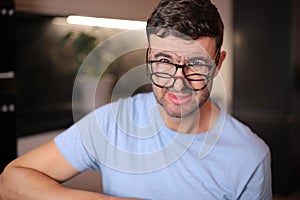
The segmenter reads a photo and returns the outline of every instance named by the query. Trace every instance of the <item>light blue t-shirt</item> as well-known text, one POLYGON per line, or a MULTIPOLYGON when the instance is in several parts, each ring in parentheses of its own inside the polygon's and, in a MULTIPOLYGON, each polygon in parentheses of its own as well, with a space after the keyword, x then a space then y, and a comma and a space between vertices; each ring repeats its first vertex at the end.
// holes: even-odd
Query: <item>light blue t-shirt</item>
POLYGON ((91 169, 101 171, 104 194, 122 197, 133 197, 145 199, 162 200, 204 199, 214 200, 227 199, 256 200, 272 200, 270 160, 270 153, 266 144, 246 126, 221 110, 217 123, 210 131, 198 134, 185 134, 176 132, 166 127, 159 113, 156 100, 152 92, 145 94, 139 94, 131 98, 123 99, 95 110, 55 138, 55 143, 68 162, 79 171, 91 169))

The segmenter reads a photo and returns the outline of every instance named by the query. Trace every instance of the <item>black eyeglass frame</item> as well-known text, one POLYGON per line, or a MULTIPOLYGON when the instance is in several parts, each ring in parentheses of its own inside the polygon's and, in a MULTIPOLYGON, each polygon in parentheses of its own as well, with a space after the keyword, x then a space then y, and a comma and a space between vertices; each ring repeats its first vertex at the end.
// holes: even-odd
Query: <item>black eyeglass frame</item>
MULTIPOLYGON (((169 62, 164 62, 160 60, 149 60, 148 58, 150 47, 149 49, 148 47, 146 56, 147 68, 147 76, 151 79, 152 83, 158 87, 167 89, 173 87, 177 79, 181 79, 184 77, 176 77, 175 75, 177 72, 179 68, 181 68, 185 79, 189 81, 206 81, 205 85, 202 87, 198 89, 191 87, 194 91, 200 91, 206 88, 208 84, 208 82, 213 79, 210 75, 210 73, 206 74, 194 74, 186 75, 184 68, 194 65, 190 64, 184 64, 182 65, 169 62), (166 73, 161 72, 155 73, 153 73, 152 63, 163 63, 173 65, 176 69, 173 75, 166 73), (153 79, 153 75, 154 76, 173 79, 173 83, 169 86, 168 87, 161 85, 157 84, 153 79), (197 80, 189 78, 189 77, 195 75, 199 75, 204 77, 202 78, 197 80), (150 69, 152 70, 149 70, 149 66, 151 66, 150 69), (162 76, 163 74, 167 76, 162 76)), ((203 64, 202 65, 208 68, 209 72, 214 66, 214 70, 212 74, 214 74, 217 64, 218 66, 220 55, 220 51, 218 48, 217 53, 215 60, 215 65, 203 64)))

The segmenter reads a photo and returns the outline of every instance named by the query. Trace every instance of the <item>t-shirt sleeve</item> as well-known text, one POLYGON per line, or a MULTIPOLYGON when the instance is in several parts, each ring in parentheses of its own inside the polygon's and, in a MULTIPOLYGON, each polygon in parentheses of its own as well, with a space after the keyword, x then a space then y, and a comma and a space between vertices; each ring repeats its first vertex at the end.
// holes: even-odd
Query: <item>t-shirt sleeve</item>
POLYGON ((54 141, 60 151, 65 158, 77 171, 82 172, 89 169, 96 170, 98 170, 97 164, 95 160, 89 153, 84 146, 79 136, 78 131, 75 124, 54 138, 54 141))
POLYGON ((269 151, 263 160, 258 166, 250 178, 241 195, 238 199, 243 200, 262 200, 260 199, 267 200, 272 200, 271 172, 270 161, 270 154, 269 151))

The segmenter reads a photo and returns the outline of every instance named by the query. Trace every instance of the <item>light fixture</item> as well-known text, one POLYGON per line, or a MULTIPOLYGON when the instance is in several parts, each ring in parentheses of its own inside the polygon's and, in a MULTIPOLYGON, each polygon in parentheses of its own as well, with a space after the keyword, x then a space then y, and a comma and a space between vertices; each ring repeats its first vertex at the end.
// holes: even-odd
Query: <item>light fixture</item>
POLYGON ((110 28, 123 29, 131 30, 146 29, 146 22, 142 21, 125 20, 121 19, 101 18, 92 17, 82 16, 78 16, 72 15, 67 17, 67 22, 70 24, 82 25, 89 26, 93 26, 110 28))

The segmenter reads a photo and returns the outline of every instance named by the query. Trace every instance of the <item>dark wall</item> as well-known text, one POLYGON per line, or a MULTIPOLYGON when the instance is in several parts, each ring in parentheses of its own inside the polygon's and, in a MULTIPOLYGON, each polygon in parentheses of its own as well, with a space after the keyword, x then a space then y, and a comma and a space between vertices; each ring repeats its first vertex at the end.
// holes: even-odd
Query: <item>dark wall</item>
MULTIPOLYGON (((110 87, 120 78, 134 67, 144 64, 144 49, 127 52, 123 55, 119 55, 114 49, 128 48, 126 42, 120 42, 115 46, 113 42, 113 38, 125 30, 116 29, 75 25, 64 23, 57 23, 57 18, 53 16, 38 15, 30 13, 24 13, 18 12, 15 16, 15 53, 16 71, 18 75, 16 79, 16 86, 17 94, 16 103, 18 108, 16 113, 17 121, 17 135, 21 137, 69 127, 76 120, 89 112, 86 107, 89 102, 85 102, 86 95, 91 93, 92 88, 89 84, 94 80, 101 77, 104 70, 103 76, 109 74, 116 80, 113 80, 110 87), (85 78, 80 87, 76 88, 77 92, 73 93, 74 82, 76 77, 82 81, 80 78, 85 78), (108 65, 109 56, 114 56, 115 60, 108 65), (106 53, 101 53, 101 48, 107 48, 106 53), (109 44, 109 49, 102 45, 109 44), (73 120, 73 114, 77 115, 73 120)), ((97 89, 97 94, 89 98, 95 98, 96 107, 105 102, 110 100, 108 89, 101 91, 102 86, 97 89)), ((127 94, 127 87, 123 87, 121 92, 117 92, 116 96, 120 97, 127 94)), ((142 34, 137 34, 138 38, 142 34)))
POLYGON ((275 193, 280 193, 282 194, 291 192, 298 185, 293 179, 296 175, 293 167, 297 161, 294 159, 296 150, 293 150, 293 139, 297 131, 295 127, 297 115, 294 108, 300 106, 294 104, 295 100, 295 56, 296 52, 294 47, 295 41, 295 29, 298 24, 293 22, 298 18, 295 14, 295 8, 293 0, 288 0, 283 2, 253 0, 251 1, 234 1, 234 27, 235 31, 234 54, 234 81, 233 114, 238 118, 247 124, 259 135, 266 141, 270 148, 272 157, 273 189, 275 193))
POLYGON ((300 1, 296 0, 293 0, 293 17, 292 24, 293 22, 292 31, 292 39, 293 37, 292 46, 293 51, 292 54, 293 65, 292 67, 294 83, 293 88, 292 95, 293 93, 292 100, 292 123, 291 127, 292 131, 291 130, 290 146, 292 165, 291 169, 292 179, 291 181, 296 184, 300 189, 300 182, 299 184, 300 176, 300 171, 299 173, 300 165, 300 150, 299 146, 300 142, 300 36, 299 38, 300 32, 300 1))
POLYGON ((16 113, 17 120, 16 124, 17 134, 20 137, 52 130, 64 128, 68 126, 73 122, 71 109, 72 91, 73 83, 76 75, 75 64, 72 59, 70 50, 61 44, 60 40, 64 37, 64 26, 58 27, 51 23, 53 17, 45 16, 41 16, 24 13, 16 13, 15 18, 15 59, 16 71, 18 75, 16 78, 16 87, 17 95, 16 102, 18 109, 16 113))

